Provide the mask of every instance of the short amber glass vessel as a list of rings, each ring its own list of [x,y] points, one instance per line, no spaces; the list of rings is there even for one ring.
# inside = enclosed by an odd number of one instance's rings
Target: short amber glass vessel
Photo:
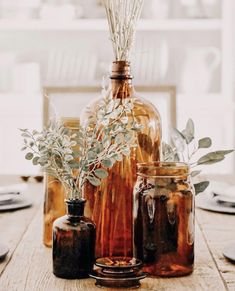
[[[44,223],[43,240],[44,244],[48,247],[52,247],[52,227],[54,220],[62,216],[66,213],[66,207],[64,201],[65,197],[65,193],[64,188],[60,181],[53,177],[49,175],[45,175],[45,184],[44,189],[45,187],[44,209]]]
[[[139,162],[147,162],[160,159],[161,129],[161,121],[160,116],[157,110],[151,103],[140,97],[135,92],[132,83],[132,78],[130,70],[130,62],[118,61],[113,63],[112,76],[111,74],[112,92],[113,98],[123,100],[128,99],[133,101],[133,110],[128,116],[129,122],[133,122],[133,118],[144,127],[137,135],[137,147],[132,149],[129,157],[124,157],[122,161],[116,162],[112,169],[110,169],[108,177],[102,181],[101,185],[97,187],[87,184],[85,193],[87,201],[85,212],[88,217],[91,217],[96,224],[97,230],[96,253],[96,257],[112,257],[116,256],[133,257],[133,229],[132,224],[133,190],[136,179],[136,164]],[[90,105],[91,110],[95,112],[99,100]],[[83,116],[83,120],[89,120],[87,116]]]
[[[43,240],[44,244],[48,247],[52,247],[52,226],[54,221],[58,218],[66,214],[66,207],[64,201],[66,197],[65,189],[60,181],[52,176],[46,174],[44,181],[44,189],[45,193],[44,202],[44,219],[43,236]],[[67,127],[72,132],[76,132],[79,124],[80,123],[78,118],[63,118],[62,121],[65,127]]]
[[[194,189],[190,179],[188,165],[181,163],[171,163],[154,162],[138,164],[137,181],[134,190],[134,205],[133,209],[134,237],[134,255],[144,263],[143,270],[154,276],[170,277],[190,274],[193,271],[194,257]]]
[[[67,208],[67,215],[64,216],[54,221],[53,226],[53,273],[58,277],[72,279],[87,278],[90,272],[92,272],[95,259],[95,224],[89,219],[84,216],[84,210],[85,200],[81,199],[79,200],[66,200]]]

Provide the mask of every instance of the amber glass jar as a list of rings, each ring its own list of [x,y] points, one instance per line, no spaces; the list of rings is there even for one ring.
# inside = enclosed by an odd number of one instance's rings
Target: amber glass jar
[[[107,179],[103,180],[101,186],[97,187],[90,185],[86,185],[86,195],[87,202],[85,212],[88,217],[92,218],[96,225],[97,230],[96,253],[96,257],[133,256],[133,248],[132,244],[133,236],[132,218],[133,194],[133,190],[136,179],[136,164],[139,162],[146,162],[154,160],[159,160],[160,156],[161,132],[161,122],[159,114],[157,110],[152,104],[137,96],[132,85],[132,77],[130,71],[130,63],[123,61],[118,61],[113,63],[113,68],[111,77],[113,98],[118,98],[122,100],[128,98],[132,98],[134,107],[129,117],[132,121],[133,115],[137,122],[143,125],[142,131],[138,134],[137,147],[132,150],[130,156],[124,158],[122,162],[117,162],[109,172]],[[98,101],[96,101],[89,107],[95,112]],[[87,120],[88,116],[83,116],[82,121]]]
[[[81,199],[79,200],[66,200],[67,208],[67,215],[64,216],[54,221],[53,226],[53,273],[58,277],[69,279],[87,278],[89,274],[92,270],[95,259],[95,226],[92,221],[84,216],[84,208],[85,200]]]
[[[51,247],[52,245],[52,225],[54,220],[66,214],[66,209],[64,201],[66,197],[64,188],[60,181],[49,175],[45,175],[44,186],[45,195],[44,202],[44,224],[43,237],[43,241],[46,246]],[[79,124],[79,119],[71,118],[63,118],[62,121],[65,127],[66,127],[73,132],[76,132]]]
[[[65,197],[64,189],[63,186],[60,181],[51,176],[47,175],[45,177],[45,186],[44,213],[44,227],[43,240],[45,245],[49,247],[53,246],[52,245],[52,225],[55,219],[56,219],[62,216],[66,213],[66,209],[64,201]]]
[[[194,189],[189,177],[189,170],[187,165],[182,163],[164,163],[155,162],[151,163],[138,164],[137,180],[134,191],[133,223],[134,225],[134,255],[144,263],[144,270],[153,276],[160,276],[165,277],[180,276],[189,274],[193,271],[194,257]]]

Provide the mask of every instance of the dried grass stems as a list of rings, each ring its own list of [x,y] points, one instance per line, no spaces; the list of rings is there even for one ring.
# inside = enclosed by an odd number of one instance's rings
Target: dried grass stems
[[[144,0],[103,0],[104,8],[105,6],[108,22],[109,23],[110,37],[112,42],[115,55],[117,61],[125,61],[129,60],[129,56],[134,40],[136,28],[137,21],[139,20],[143,6]]]

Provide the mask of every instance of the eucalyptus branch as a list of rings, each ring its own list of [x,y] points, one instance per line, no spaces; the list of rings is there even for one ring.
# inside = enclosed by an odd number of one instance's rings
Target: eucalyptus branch
[[[90,115],[88,124],[78,126],[76,133],[70,131],[66,128],[58,121],[53,122],[48,128],[39,133],[35,131],[31,132],[27,129],[21,129],[22,135],[24,139],[24,146],[21,150],[28,150],[24,158],[32,161],[34,165],[41,165],[44,171],[57,178],[71,194],[71,198],[78,199],[82,197],[82,188],[86,182],[90,182],[93,186],[97,186],[101,184],[101,180],[108,176],[108,169],[112,167],[114,163],[121,160],[123,156],[128,156],[132,148],[136,146],[136,137],[135,132],[141,130],[141,125],[134,121],[130,122],[128,116],[131,112],[133,105],[130,100],[122,101],[113,99],[110,91],[103,89],[102,93],[105,95],[102,102],[97,105],[95,116]]]
[[[164,161],[171,161],[173,162],[180,161],[179,157],[181,156],[184,163],[185,161],[189,165],[191,176],[194,177],[200,174],[202,172],[198,170],[191,171],[199,166],[215,164],[225,159],[226,155],[227,155],[233,152],[233,150],[222,150],[218,151],[210,152],[202,156],[196,161],[192,161],[192,158],[202,149],[207,149],[212,146],[212,142],[211,138],[207,137],[202,138],[196,141],[195,136],[194,122],[190,119],[189,119],[184,130],[180,131],[177,129],[172,130],[171,140],[172,144],[162,143],[162,155]],[[204,181],[196,184],[194,184],[195,188],[197,194],[204,191],[208,187],[209,183],[208,181]],[[193,150],[190,151],[190,146],[193,141],[194,145]]]

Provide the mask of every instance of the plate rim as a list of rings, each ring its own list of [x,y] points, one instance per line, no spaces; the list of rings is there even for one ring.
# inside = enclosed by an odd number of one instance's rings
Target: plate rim
[[[216,202],[211,199],[209,199],[208,194],[209,194],[208,192],[204,192],[197,195],[195,199],[195,206],[198,208],[212,212],[222,213],[226,214],[235,215],[235,207],[228,206],[224,205],[216,204],[218,205],[201,205],[201,202],[198,206],[198,199],[202,200],[202,199],[208,203],[213,202],[211,203],[215,203]]]
[[[13,203],[15,202],[8,204],[3,204],[1,205],[0,203],[0,212],[15,210],[26,208],[32,206],[33,202],[32,199],[28,198],[23,198],[22,200],[21,198],[21,202],[18,198],[17,203]]]
[[[2,260],[6,257],[10,250],[8,246],[6,244],[0,243],[0,248],[3,247],[1,248],[5,248],[5,251],[1,254],[0,252],[0,260]]]
[[[222,251],[223,256],[227,259],[233,262],[235,262],[235,241],[234,244],[229,245],[225,247]],[[233,259],[229,256],[226,254],[226,250],[229,249],[227,248],[234,249],[234,258]]]

